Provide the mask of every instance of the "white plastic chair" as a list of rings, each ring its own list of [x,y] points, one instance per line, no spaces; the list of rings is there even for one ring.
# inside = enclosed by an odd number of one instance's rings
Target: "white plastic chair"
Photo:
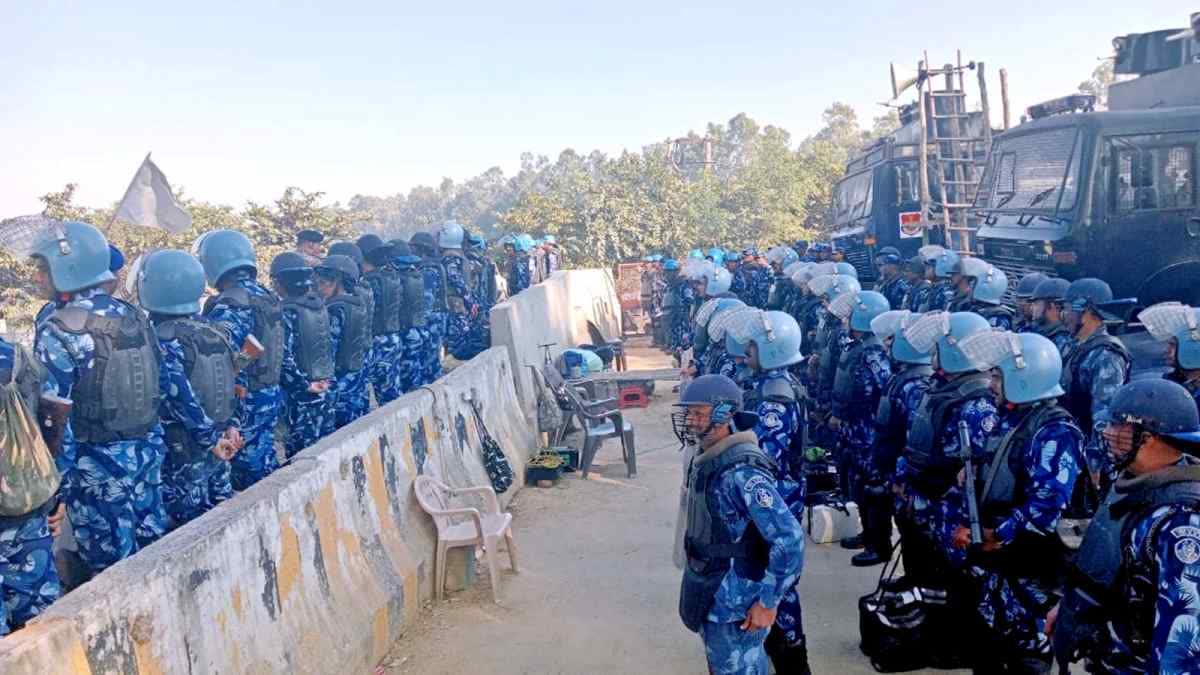
[[[454,489],[428,476],[418,476],[414,484],[415,495],[422,509],[432,517],[437,528],[438,540],[435,561],[435,598],[439,601],[443,598],[448,549],[457,548],[483,546],[487,558],[494,599],[499,604],[499,563],[497,559],[500,537],[504,537],[513,572],[518,572],[517,554],[512,531],[512,514],[501,512],[495,490],[489,486]],[[482,497],[486,508],[484,514],[474,507],[454,507],[452,503],[454,496],[479,493]]]

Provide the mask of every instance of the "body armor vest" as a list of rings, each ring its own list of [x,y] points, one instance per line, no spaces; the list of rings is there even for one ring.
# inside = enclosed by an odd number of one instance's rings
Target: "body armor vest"
[[[482,298],[482,293],[483,271],[484,267],[482,262],[478,257],[472,256],[463,256],[463,265],[464,279],[469,292],[473,297]]]
[[[403,290],[402,279],[397,271],[391,268],[375,269],[365,275],[371,285],[374,296],[374,313],[372,327],[372,335],[377,336],[398,333],[401,329],[402,298]]]
[[[753,523],[749,523],[740,540],[735,542],[732,530],[720,517],[717,497],[712,488],[724,473],[740,465],[749,465],[773,477],[777,474],[774,463],[753,443],[743,443],[728,448],[715,458],[702,463],[694,461],[690,472],[687,523],[684,544],[687,560],[680,593],[680,614],[685,626],[696,632],[705,621],[715,600],[715,594],[726,572],[733,566],[741,577],[753,580],[762,579],[768,563],[769,546]]]
[[[182,348],[184,360],[184,373],[201,407],[217,428],[226,427],[234,414],[236,373],[235,353],[224,333],[213,324],[188,318],[179,318],[162,323],[157,326],[158,339],[166,341],[177,340]],[[181,424],[167,423],[164,427],[167,444],[173,448],[187,449],[189,453],[208,452],[210,448],[199,448],[185,428]]]
[[[993,318],[999,318],[1006,319],[1011,326],[1015,321],[1015,313],[1009,307],[1001,305],[991,305],[978,303],[975,310],[979,315],[991,322]]]
[[[373,337],[374,333],[375,309],[374,292],[370,284],[365,281],[360,279],[353,289],[352,294],[356,297],[360,298],[363,304],[367,321],[369,335]]]
[[[344,316],[341,338],[334,358],[335,374],[339,377],[362,369],[371,342],[372,330],[366,305],[361,297],[341,292],[326,300],[327,309],[331,312],[335,310],[340,311]]]
[[[1048,328],[1040,324],[1036,326],[1035,332],[1040,334],[1049,339],[1057,345],[1059,340],[1059,336],[1070,336],[1069,332],[1061,323],[1057,323]],[[1064,360],[1066,358],[1064,354]]]
[[[1171,466],[1155,473],[1116,483],[1101,506],[1086,533],[1068,574],[1068,589],[1062,605],[1076,612],[1092,610],[1113,623],[1118,635],[1127,642],[1133,653],[1148,653],[1150,635],[1154,626],[1157,591],[1157,567],[1154,563],[1154,552],[1159,532],[1173,511],[1159,517],[1152,524],[1139,550],[1130,555],[1126,546],[1134,527],[1160,507],[1173,505],[1192,512],[1200,511],[1200,465]]]
[[[841,334],[841,329],[835,325],[828,327],[823,334],[823,341],[819,332],[819,344],[824,345],[820,359],[820,366],[818,384],[818,392],[830,392],[834,384],[842,353]],[[837,320],[832,315],[828,315],[826,323]]]
[[[123,316],[101,316],[79,306],[69,306],[56,310],[50,320],[67,333],[91,336],[94,343],[93,365],[82,374],[72,393],[71,427],[76,440],[87,443],[103,443],[143,439],[158,422],[158,411],[160,396],[157,339],[147,316],[126,303]]]
[[[850,408],[867,402],[867,393],[863,383],[866,365],[864,356],[869,347],[878,347],[881,343],[872,333],[857,341],[841,355],[834,378],[832,403],[834,412],[840,417]]]
[[[448,283],[444,268],[435,258],[423,258],[418,266],[422,273],[427,289],[432,291],[433,300],[432,311],[442,313],[446,312],[448,308],[447,289]],[[430,289],[428,281],[429,276],[436,279],[435,285]]]
[[[934,493],[945,492],[961,465],[961,458],[944,456],[941,435],[946,426],[947,417],[952,408],[974,398],[990,395],[990,375],[986,373],[972,373],[963,377],[937,384],[925,394],[913,420],[907,439],[907,456],[925,490]]]
[[[284,330],[281,304],[277,296],[272,293],[261,295],[250,293],[247,289],[235,285],[206,301],[205,310],[206,314],[217,302],[224,302],[232,307],[247,308],[251,310],[255,326],[255,337],[263,347],[263,354],[245,367],[249,390],[257,391],[278,385],[284,352]],[[235,349],[241,349],[242,345],[234,345]]]
[[[410,267],[399,270],[403,289],[402,300],[401,330],[405,332],[413,328],[422,329],[426,326],[425,287],[423,274],[416,268]]]
[[[294,337],[296,365],[312,382],[333,379],[335,372],[328,314],[322,299],[311,291],[298,297],[285,299],[283,306],[295,314],[295,325],[297,333]]]
[[[1063,401],[1067,409],[1078,421],[1085,434],[1091,435],[1094,423],[1091,406],[1092,401],[1091,392],[1084,388],[1083,379],[1079,371],[1087,356],[1096,349],[1110,349],[1119,355],[1125,364],[1127,375],[1131,361],[1130,353],[1119,340],[1105,332],[1101,332],[1092,335],[1084,342],[1074,346],[1064,359],[1062,387],[1066,393]]]
[[[473,286],[467,277],[469,273],[469,263],[460,255],[452,253],[442,257],[443,273],[443,278],[448,279],[448,267],[454,265],[458,267],[467,288],[467,292],[471,294]],[[447,307],[453,314],[466,314],[466,298],[462,297],[457,290],[447,283],[446,288]]]
[[[16,391],[25,405],[33,420],[38,420],[37,416],[43,385],[48,375],[44,366],[32,356],[22,345],[10,345],[13,350],[13,365],[0,366],[0,387],[15,384]]]
[[[1061,421],[1072,421],[1070,414],[1064,409],[1054,404],[1043,403],[1030,408],[1019,422],[1004,435],[993,435],[989,441],[988,455],[992,458],[981,474],[984,480],[978,493],[980,510],[985,526],[994,527],[1011,513],[1024,493],[1024,488],[1027,477],[1022,463],[1023,453],[1038,431],[1051,423]],[[1082,469],[1087,468],[1080,457],[1076,457]]]
[[[877,426],[887,438],[903,437],[908,422],[899,409],[899,400],[904,387],[910,382],[918,379],[931,377],[933,373],[932,365],[906,365],[903,370],[896,373],[889,381],[887,389],[880,398],[877,408],[875,420]]]
[[[923,291],[931,287],[931,283],[926,279],[920,279],[917,283],[913,284],[903,298],[902,306],[898,309],[908,309],[914,312],[920,311],[920,307],[913,305],[918,295]]]

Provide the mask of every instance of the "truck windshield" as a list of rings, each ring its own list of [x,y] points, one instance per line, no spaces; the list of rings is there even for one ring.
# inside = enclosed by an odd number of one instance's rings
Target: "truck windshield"
[[[981,182],[975,205],[977,209],[1004,212],[1021,212],[1054,213],[1071,210],[1076,203],[1081,150],[1082,143],[1078,142],[1078,130],[1074,128],[1063,128],[1021,135],[1010,139],[1001,139],[994,150],[992,158]]]
[[[872,192],[872,171],[868,170],[846,178],[835,186],[833,203],[835,224],[844,225],[867,215],[871,212]]]

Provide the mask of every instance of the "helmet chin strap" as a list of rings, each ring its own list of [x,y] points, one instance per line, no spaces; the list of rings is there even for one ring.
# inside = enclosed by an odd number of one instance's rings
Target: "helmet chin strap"
[[[1137,426],[1136,425],[1132,433],[1130,450],[1119,458],[1114,460],[1112,464],[1114,469],[1119,473],[1124,471],[1135,462],[1140,449],[1144,445],[1149,433]]]

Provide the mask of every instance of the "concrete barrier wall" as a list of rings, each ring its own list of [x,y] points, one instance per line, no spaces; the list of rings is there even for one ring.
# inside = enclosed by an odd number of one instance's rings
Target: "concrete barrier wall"
[[[489,484],[467,398],[478,402],[488,427],[512,462],[518,482],[500,498],[506,505],[521,484],[522,469],[535,442],[532,421],[524,418],[514,387],[507,350],[494,347],[428,388],[410,394],[343,429],[299,455],[289,466],[70,593],[20,632],[0,641],[0,674],[9,675],[68,673],[369,673],[431,593],[435,530],[413,497],[412,482],[418,474],[435,476],[455,487]]]
[[[533,384],[528,366],[541,367],[544,358],[540,344],[557,343],[550,351],[554,357],[562,350],[591,342],[586,323],[590,319],[608,338],[619,338],[621,331],[619,301],[611,271],[604,269],[558,271],[548,279],[493,307],[491,313],[492,345],[506,347],[512,364],[517,391],[527,415],[531,414],[535,404]]]

